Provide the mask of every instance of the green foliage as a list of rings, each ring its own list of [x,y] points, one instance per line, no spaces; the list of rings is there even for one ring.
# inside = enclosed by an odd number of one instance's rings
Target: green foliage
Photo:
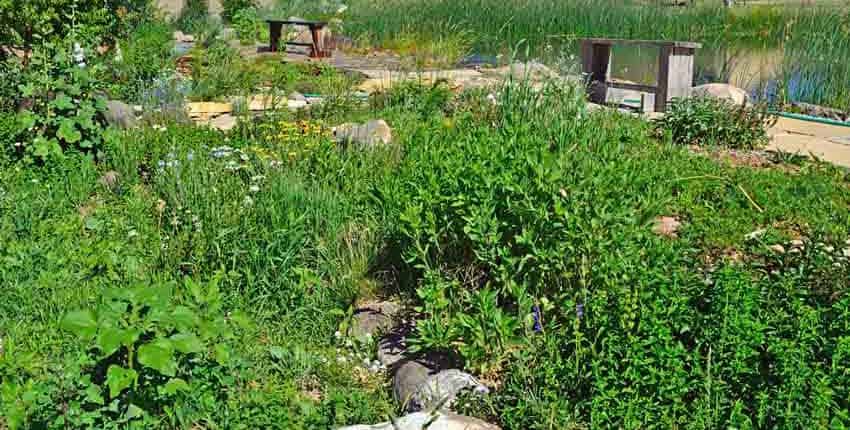
[[[425,117],[445,110],[452,97],[452,93],[446,80],[438,80],[431,85],[415,81],[402,82],[383,92],[374,94],[370,101],[373,109],[396,109],[408,112],[416,112]]]
[[[674,143],[684,145],[717,146],[745,149],[754,149],[762,147],[770,141],[766,130],[776,121],[773,116],[769,115],[765,106],[735,106],[727,100],[707,98],[692,98],[674,101],[663,117],[656,122],[660,130],[671,135]]]
[[[258,10],[253,7],[247,7],[236,11],[231,19],[233,29],[240,41],[244,44],[251,44],[257,41],[268,41],[269,37],[268,26],[260,17]]]
[[[253,0],[222,0],[222,17],[228,22],[233,22],[239,13],[248,9],[253,9],[257,6]]]
[[[27,161],[45,161],[61,157],[65,151],[72,150],[97,153],[102,147],[104,123],[100,113],[105,109],[105,102],[98,92],[100,84],[94,77],[98,72],[91,67],[78,64],[66,47],[47,44],[35,51],[23,75],[22,83],[19,87],[21,99],[26,100],[26,105],[17,115],[20,133],[26,132],[30,138],[11,149]]]
[[[110,89],[116,98],[129,101],[138,100],[142,93],[151,86],[154,80],[162,76],[163,72],[171,65],[173,43],[171,29],[162,22],[147,22],[134,29],[124,43],[120,43],[120,56],[116,53],[111,57],[106,71],[108,75],[105,80],[109,83]]]
[[[235,340],[237,327],[248,325],[243,316],[225,319],[222,307],[222,299],[217,279],[203,285],[187,278],[185,285],[186,304],[177,304],[170,285],[143,285],[106,291],[103,303],[96,308],[69,312],[62,319],[60,326],[90,346],[90,352],[80,360],[82,374],[78,378],[77,391],[65,418],[73,425],[94,425],[104,428],[114,423],[151,419],[155,415],[173,408],[175,399],[208,384],[229,371],[231,343]]]
[[[177,28],[185,32],[192,34],[200,33],[210,25],[209,8],[208,0],[187,0],[176,23]]]
[[[192,74],[192,86],[190,94],[191,98],[204,101],[214,100],[223,96],[243,94],[256,86],[258,82],[258,76],[252,73],[245,67],[242,59],[232,48],[222,41],[216,41],[212,45],[193,61]]]
[[[0,46],[18,46],[29,48],[48,41],[58,42],[70,36],[74,36],[74,40],[83,40],[93,43],[105,42],[115,40],[124,35],[126,30],[139,21],[150,15],[152,1],[146,0],[1,0],[0,8]]]

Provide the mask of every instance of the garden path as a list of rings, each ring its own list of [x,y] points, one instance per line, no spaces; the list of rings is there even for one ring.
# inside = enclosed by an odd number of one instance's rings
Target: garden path
[[[850,168],[850,127],[825,124],[789,118],[780,117],[777,122],[769,131],[771,141],[767,149],[806,155],[811,154],[823,160],[841,166]]]

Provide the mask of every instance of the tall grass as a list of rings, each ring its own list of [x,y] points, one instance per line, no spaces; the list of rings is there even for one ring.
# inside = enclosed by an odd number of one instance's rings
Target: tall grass
[[[343,30],[348,36],[374,45],[395,48],[403,44],[406,51],[417,51],[412,45],[443,45],[453,37],[470,52],[485,54],[511,54],[519,47],[521,52],[535,58],[562,57],[564,52],[577,53],[577,40],[584,37],[685,40],[701,42],[704,50],[713,52],[722,48],[741,49],[783,49],[785,53],[784,66],[775,75],[782,100],[799,100],[850,109],[850,72],[846,60],[850,55],[850,11],[845,7],[828,6],[807,8],[766,6],[723,8],[719,2],[678,8],[652,3],[617,0],[352,0],[344,18]],[[302,1],[283,0],[280,9],[319,16],[323,12]]]

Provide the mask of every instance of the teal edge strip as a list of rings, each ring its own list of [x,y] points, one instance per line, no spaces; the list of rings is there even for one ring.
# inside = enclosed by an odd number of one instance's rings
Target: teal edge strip
[[[801,114],[775,111],[769,112],[778,116],[800,120],[813,122],[830,125],[841,126],[846,127],[850,127],[850,122],[846,122],[830,119]]]

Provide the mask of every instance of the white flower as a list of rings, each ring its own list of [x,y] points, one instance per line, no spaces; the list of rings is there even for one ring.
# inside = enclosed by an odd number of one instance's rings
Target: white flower
[[[344,356],[341,355],[337,357],[337,362],[340,363],[345,363],[347,362],[347,358]]]

